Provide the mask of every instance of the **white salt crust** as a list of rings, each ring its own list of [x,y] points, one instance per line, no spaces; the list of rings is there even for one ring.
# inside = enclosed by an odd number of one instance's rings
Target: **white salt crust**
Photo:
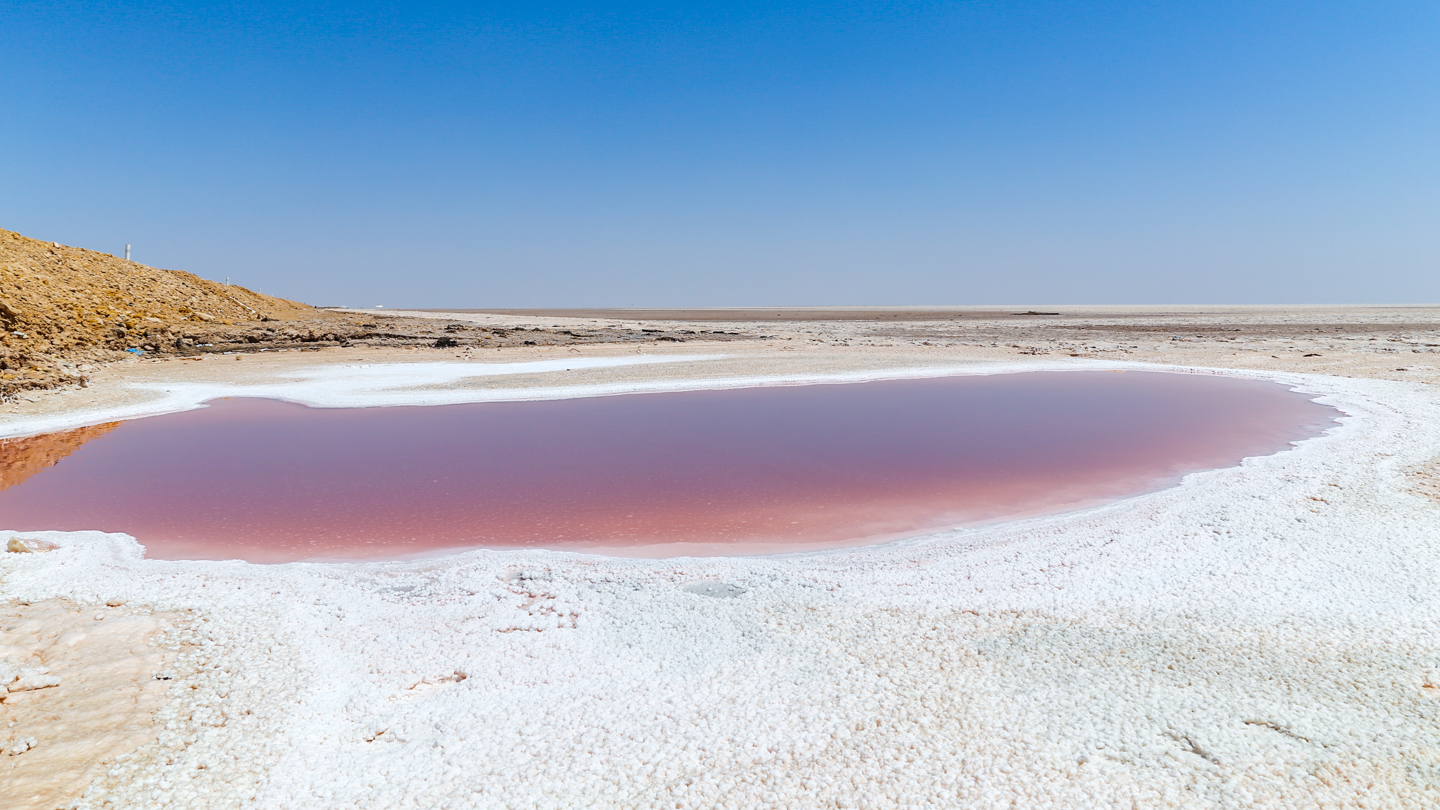
[[[227,397],[263,397],[295,402],[314,407],[367,407],[409,405],[435,405],[504,400],[573,397],[658,389],[654,386],[592,386],[530,390],[518,389],[449,389],[441,387],[465,380],[650,364],[702,362],[718,357],[709,355],[670,355],[662,356],[603,357],[496,363],[466,362],[388,363],[319,366],[279,375],[282,379],[266,384],[187,383],[133,384],[129,387],[157,395],[147,402],[119,407],[73,411],[12,421],[0,427],[0,439],[200,408],[206,400]]]
[[[405,563],[263,565],[145,560],[131,537],[90,532],[25,534],[61,545],[48,554],[0,554],[5,596],[33,600],[56,597],[194,611],[195,621],[169,641],[181,650],[160,741],[121,759],[78,806],[134,808],[1015,807],[1437,807],[1440,795],[1440,505],[1405,491],[1402,471],[1440,455],[1440,390],[1420,384],[1269,374],[1348,414],[1328,435],[1234,468],[1190,476],[1178,487],[1085,512],[949,532],[879,547],[771,557],[643,560],[536,551],[482,551]]]

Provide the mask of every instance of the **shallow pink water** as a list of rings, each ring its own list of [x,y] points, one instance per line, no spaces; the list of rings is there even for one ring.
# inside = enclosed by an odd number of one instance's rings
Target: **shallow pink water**
[[[1234,465],[1244,457],[1274,453],[1331,425],[1336,412],[1273,383],[1170,373],[1052,372],[430,407],[319,410],[273,400],[227,399],[198,410],[130,421],[87,441],[57,463],[0,492],[0,527],[16,530],[104,530],[134,534],[155,559],[290,560],[392,558],[459,547],[534,547],[581,550],[611,549],[658,556],[679,553],[757,553],[854,544],[1016,516],[1058,511],[1162,488],[1188,472]]]

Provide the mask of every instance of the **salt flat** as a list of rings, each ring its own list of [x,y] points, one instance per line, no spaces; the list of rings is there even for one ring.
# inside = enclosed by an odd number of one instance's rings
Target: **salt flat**
[[[0,555],[4,593],[18,616],[44,600],[162,617],[169,631],[145,625],[172,679],[147,741],[114,754],[99,779],[42,797],[6,796],[8,806],[153,807],[1427,807],[1440,801],[1440,504],[1432,495],[1440,449],[1440,398],[1434,354],[1436,310],[1351,311],[1123,312],[1113,322],[1153,322],[1162,339],[1097,340],[1095,330],[978,318],[969,334],[944,321],[763,323],[764,341],[708,347],[702,339],[644,355],[672,362],[564,364],[468,378],[423,365],[437,354],[371,349],[129,364],[97,376],[91,387],[19,405],[3,416],[4,435],[191,404],[209,393],[265,386],[266,394],[329,405],[385,403],[503,399],[1033,369],[1161,368],[1270,378],[1318,396],[1347,414],[1337,428],[1290,451],[1188,478],[1182,486],[1083,512],[944,533],[878,547],[767,557],[643,560],[533,551],[480,551],[409,563],[251,565],[149,561],[127,536],[101,533],[31,534],[61,547],[45,553]],[[445,355],[446,364],[636,357],[636,349],[598,346]],[[43,721],[1,734],[46,741]],[[25,769],[28,752],[0,765]],[[538,316],[475,314],[480,321]]]

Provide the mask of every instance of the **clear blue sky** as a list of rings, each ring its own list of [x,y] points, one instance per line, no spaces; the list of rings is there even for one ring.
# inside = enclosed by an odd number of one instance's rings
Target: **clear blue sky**
[[[0,228],[113,253],[133,242],[136,259],[319,304],[407,306],[633,306],[1058,303],[1395,303],[1440,301],[1440,3],[1430,2],[1052,2],[491,4],[0,2]]]

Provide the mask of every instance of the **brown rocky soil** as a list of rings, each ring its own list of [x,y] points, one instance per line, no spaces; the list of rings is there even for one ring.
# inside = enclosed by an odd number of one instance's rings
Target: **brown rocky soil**
[[[0,385],[0,398],[28,388],[44,388],[67,382],[84,383],[81,365],[120,359],[124,350],[151,344],[173,344],[186,333],[267,320],[290,320],[315,314],[314,308],[203,279],[189,273],[158,269],[92,251],[32,239],[0,229]]]
[[[207,280],[186,272],[153,268],[98,252],[37,240],[0,228],[0,402],[12,400],[26,390],[88,385],[88,375],[103,364],[144,357],[354,346],[461,348],[494,348],[605,343],[682,342],[697,333],[608,324],[584,330],[517,326],[482,326],[453,318],[402,317],[329,310],[257,293],[242,287]],[[713,329],[704,339],[731,340],[747,336]]]

